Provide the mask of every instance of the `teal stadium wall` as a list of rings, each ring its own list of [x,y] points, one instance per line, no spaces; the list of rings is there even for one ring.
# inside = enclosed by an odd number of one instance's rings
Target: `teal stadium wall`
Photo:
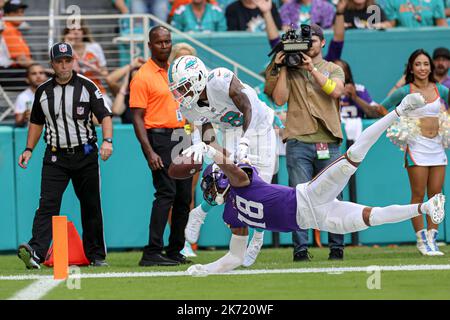
[[[151,176],[131,125],[115,125],[114,156],[106,162],[101,161],[102,197],[106,242],[109,248],[131,248],[142,247],[148,242],[148,226],[154,193]],[[414,49],[422,47],[431,52],[436,47],[450,44],[450,28],[426,28],[421,30],[357,31],[348,31],[342,57],[351,64],[356,82],[366,85],[375,100],[380,101],[401,75],[407,58]],[[33,217],[39,201],[40,179],[44,146],[42,140],[35,151],[28,169],[22,170],[16,164],[18,156],[25,146],[26,130],[19,128],[0,127],[0,250],[14,250],[20,242],[30,239]],[[369,205],[382,205],[409,203],[410,191],[406,172],[402,165],[403,154],[383,136],[369,153],[365,161],[357,172],[358,202]],[[268,60],[266,56],[270,49],[264,33],[253,34],[232,32],[195,36],[200,40],[256,72],[262,71]],[[375,227],[360,233],[360,242],[364,244],[383,244],[409,242],[415,241],[411,225],[408,221],[400,224]],[[214,209],[205,221],[199,241],[201,247],[222,247],[228,244],[230,232],[221,220],[219,209]],[[61,212],[74,221],[77,229],[81,230],[79,204],[70,184],[64,196]],[[450,219],[440,226],[439,240],[450,242]],[[210,67],[227,66],[200,49],[199,53]],[[285,158],[281,156],[279,178],[280,184],[287,184]],[[291,244],[291,235],[283,232],[280,236],[280,244]],[[272,243],[272,234],[267,231],[264,244]],[[241,73],[240,78],[252,84],[258,84]],[[450,187],[450,179],[445,179],[444,192]],[[326,236],[322,234],[322,242],[326,245]],[[330,39],[332,33],[326,32],[326,38]],[[344,199],[348,199],[348,192],[344,191]],[[350,243],[350,236],[346,235],[346,243]],[[373,122],[366,120],[364,127]],[[197,203],[202,195],[196,194]],[[168,227],[164,238],[168,240]],[[175,36],[174,43],[180,40]],[[340,150],[345,150],[344,144]]]

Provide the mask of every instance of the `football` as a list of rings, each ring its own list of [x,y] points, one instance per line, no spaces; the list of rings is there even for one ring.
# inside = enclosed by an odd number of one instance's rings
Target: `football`
[[[183,155],[179,155],[173,160],[169,167],[168,172],[169,176],[174,179],[186,179],[191,177],[202,170],[203,162],[194,162],[193,156],[187,157]]]

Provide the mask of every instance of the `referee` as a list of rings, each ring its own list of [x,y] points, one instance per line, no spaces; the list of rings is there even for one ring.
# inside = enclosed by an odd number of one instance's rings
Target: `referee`
[[[50,63],[55,72],[53,77],[39,86],[35,94],[31,115],[26,147],[19,158],[18,165],[25,169],[32,156],[33,149],[37,143],[45,126],[44,140],[47,145],[43,160],[40,202],[34,218],[31,240],[19,246],[18,255],[28,268],[40,269],[40,263],[44,261],[52,238],[52,216],[59,215],[63,193],[71,179],[76,194],[80,202],[83,233],[83,244],[86,256],[93,266],[107,266],[105,261],[106,251],[104,240],[100,190],[97,138],[95,128],[92,119],[94,114],[102,126],[103,140],[100,150],[101,159],[105,161],[112,155],[112,114],[97,86],[89,79],[73,71],[74,61],[72,47],[66,43],[56,43],[50,50]]]

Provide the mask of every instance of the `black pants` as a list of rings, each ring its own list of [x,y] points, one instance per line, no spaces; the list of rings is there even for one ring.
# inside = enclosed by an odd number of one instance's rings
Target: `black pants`
[[[94,150],[86,156],[81,148],[71,155],[65,151],[59,150],[52,152],[50,147],[47,147],[44,155],[42,173],[40,203],[34,219],[32,233],[32,238],[29,242],[30,246],[35,250],[42,263],[43,262],[49,247],[52,237],[52,216],[60,214],[60,208],[63,195],[70,180],[71,180],[76,194],[80,202],[82,226],[83,230],[82,237],[85,254],[90,261],[106,258],[106,250],[104,240],[102,212],[100,198],[100,190],[98,156],[98,149],[94,145]]]
[[[144,249],[144,258],[148,255],[156,253],[162,253],[164,246],[163,238],[164,230],[166,226],[170,209],[172,207],[169,243],[165,250],[168,255],[173,255],[177,254],[183,249],[185,240],[184,234],[184,230],[188,220],[188,216],[190,209],[192,182],[192,178],[181,180],[175,180],[170,178],[168,174],[168,169],[171,163],[171,153],[175,146],[180,143],[178,139],[184,139],[182,143],[190,146],[183,129],[175,130],[172,138],[172,133],[168,132],[164,133],[155,133],[147,130],[148,139],[153,149],[161,158],[165,167],[160,170],[152,170],[153,184],[155,188],[155,199],[153,203],[149,228],[149,243]],[[178,141],[171,141],[176,139]]]

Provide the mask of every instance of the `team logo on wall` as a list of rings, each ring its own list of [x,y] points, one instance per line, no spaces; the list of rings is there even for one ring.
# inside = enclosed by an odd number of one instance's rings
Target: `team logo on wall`
[[[67,45],[65,44],[60,44],[59,47],[59,51],[63,53],[67,52],[68,48],[67,50]]]

